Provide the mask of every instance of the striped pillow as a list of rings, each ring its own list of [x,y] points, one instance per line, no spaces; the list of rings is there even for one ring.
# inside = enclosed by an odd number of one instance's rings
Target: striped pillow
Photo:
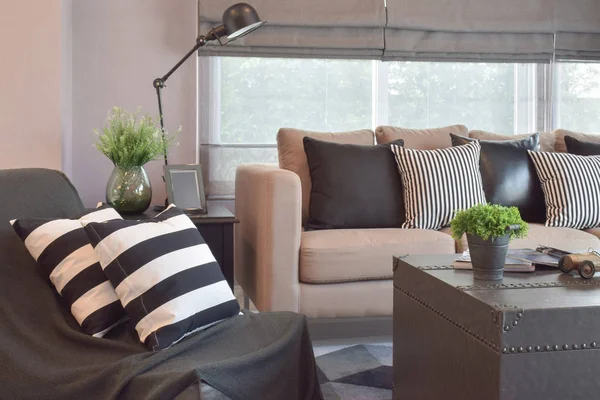
[[[179,209],[171,206],[152,221],[111,221],[104,223],[84,223],[85,230],[96,251],[102,267],[115,288],[117,295],[134,324],[140,339],[151,350],[165,349],[192,333],[239,313],[239,306],[221,271],[220,267],[192,221]]]
[[[534,164],[542,185],[547,209],[546,226],[585,229],[600,227],[600,156],[581,156],[565,153],[536,152],[528,151]]]
[[[27,249],[40,266],[58,292],[65,300],[84,333],[97,337],[102,337],[113,327],[127,317],[112,286],[101,269],[98,259],[79,220],[61,219],[18,219],[10,222],[14,229],[24,242]],[[120,215],[113,209],[108,206],[103,206],[85,214],[81,219],[98,222],[121,219]]]
[[[479,166],[480,152],[481,148],[479,143],[475,141],[465,145],[451,148],[432,150],[420,150],[408,149],[395,145],[391,146],[397,162],[403,185],[405,204],[406,220],[402,227],[424,229],[438,230],[448,225],[457,210],[467,209],[475,205],[486,202]]]

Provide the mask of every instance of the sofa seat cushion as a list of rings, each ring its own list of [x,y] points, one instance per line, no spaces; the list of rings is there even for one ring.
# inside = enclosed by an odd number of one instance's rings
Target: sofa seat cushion
[[[595,249],[600,249],[600,228],[593,229],[586,231],[582,231],[570,228],[556,227],[548,227],[541,224],[529,224],[529,228],[528,237],[521,239],[516,239],[510,242],[509,247],[514,249],[525,248],[534,249],[540,245],[552,247],[573,252],[586,250],[591,247]],[[464,252],[467,248],[467,241],[465,236],[461,240],[456,243],[456,252]],[[440,231],[450,235],[450,228],[445,228]]]
[[[306,231],[302,233],[301,240],[299,273],[301,281],[307,283],[333,283],[387,279],[392,279],[392,262],[393,256],[408,254],[453,254],[455,250],[454,240],[449,236],[443,233],[431,230],[389,228],[385,229],[355,229]]]

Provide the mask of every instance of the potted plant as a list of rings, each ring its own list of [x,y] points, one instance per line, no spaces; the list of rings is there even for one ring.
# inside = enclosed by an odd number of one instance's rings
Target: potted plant
[[[519,211],[516,207],[507,207],[489,204],[480,204],[469,209],[458,211],[451,223],[452,236],[456,240],[461,240],[462,236],[466,234],[475,279],[494,280],[502,279],[507,251],[510,239],[526,237],[528,229],[528,224],[522,220]]]
[[[174,138],[163,134],[157,126],[158,119],[154,119],[147,115],[140,115],[140,109],[135,113],[130,113],[118,107],[114,107],[109,115],[101,132],[94,130],[98,137],[95,147],[103,154],[112,161],[114,168],[107,184],[106,191],[106,201],[119,212],[125,214],[141,214],[149,207],[152,197],[151,185],[146,172],[143,166],[148,162],[156,159],[165,155],[168,149],[174,142]]]

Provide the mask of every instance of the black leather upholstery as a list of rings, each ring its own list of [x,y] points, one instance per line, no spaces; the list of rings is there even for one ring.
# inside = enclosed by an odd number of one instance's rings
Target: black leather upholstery
[[[564,138],[568,153],[576,155],[586,156],[595,155],[600,155],[600,143],[593,142],[583,141],[570,136],[565,136]]]
[[[515,206],[520,209],[521,216],[526,222],[543,223],[546,219],[546,210],[544,196],[536,170],[527,152],[529,150],[539,150],[539,133],[520,140],[502,141],[492,141],[480,140],[481,147],[480,168],[486,199],[489,203],[507,206]],[[453,146],[463,145],[475,140],[455,135],[450,133]]]
[[[404,142],[400,139],[390,143],[371,146],[332,143],[305,137],[304,142],[312,183],[309,212],[309,220],[305,227],[311,229],[391,228],[401,226],[405,219],[405,215],[401,179],[390,145],[394,144],[402,146]]]
[[[394,321],[393,344],[394,386],[399,399],[424,400],[588,400],[600,398],[600,381],[587,371],[596,371],[600,363],[598,334],[600,327],[598,300],[598,277],[586,282],[576,274],[561,274],[555,270],[539,270],[533,273],[505,273],[503,282],[474,281],[472,272],[441,268],[452,264],[455,255],[438,256],[411,256],[394,259]]]

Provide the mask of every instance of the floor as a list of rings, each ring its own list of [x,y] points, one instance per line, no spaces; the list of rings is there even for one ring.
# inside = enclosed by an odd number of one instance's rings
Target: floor
[[[375,400],[379,399],[384,400],[391,399],[391,392],[388,388],[391,383],[391,354],[392,336],[387,336],[317,340],[313,340],[313,347],[315,358],[320,369],[319,373],[325,400]],[[241,287],[236,284],[234,288],[234,294],[239,303],[241,308],[244,308],[244,293]],[[253,303],[249,301],[251,311],[257,311]]]
[[[349,339],[339,340],[315,341],[313,347],[316,359],[322,392],[325,400],[392,400],[392,377],[393,371],[391,338],[378,337],[374,338]]]

